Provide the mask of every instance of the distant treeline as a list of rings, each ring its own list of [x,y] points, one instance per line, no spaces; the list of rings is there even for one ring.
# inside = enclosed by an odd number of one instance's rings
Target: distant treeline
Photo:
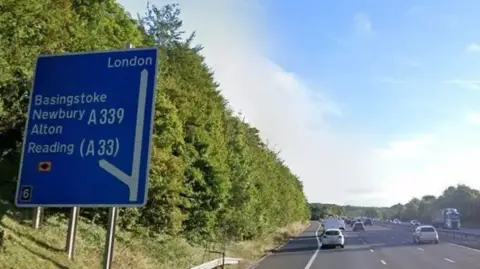
[[[480,191],[469,187],[465,185],[449,186],[441,195],[437,197],[433,195],[426,195],[420,198],[412,198],[408,203],[404,204],[399,203],[390,207],[370,207],[340,206],[332,204],[320,204],[316,203],[310,204],[311,212],[311,219],[317,219],[329,215],[348,215],[357,216],[362,215],[374,217],[380,217],[384,219],[392,219],[397,218],[403,220],[411,220],[415,219],[427,223],[431,221],[431,217],[435,210],[446,208],[455,208],[459,210],[463,223],[469,225],[480,225]]]

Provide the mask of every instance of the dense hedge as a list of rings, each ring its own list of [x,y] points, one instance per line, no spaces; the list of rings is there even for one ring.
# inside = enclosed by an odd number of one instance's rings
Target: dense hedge
[[[139,227],[150,232],[174,235],[182,233],[193,239],[214,239],[219,236],[223,238],[242,239],[254,238],[293,221],[309,219],[309,211],[301,182],[266,145],[259,137],[259,131],[235,116],[228,106],[228,102],[220,94],[212,71],[206,65],[201,54],[201,47],[192,45],[194,34],[188,40],[182,40],[182,22],[179,17],[180,11],[178,5],[168,5],[161,8],[148,5],[148,12],[141,19],[134,19],[118,4],[112,0],[99,1],[91,0],[0,0],[0,7],[0,149],[0,180],[3,199],[12,202],[29,93],[35,60],[38,55],[52,53],[116,49],[124,47],[128,41],[138,47],[159,46],[160,66],[159,70],[148,204],[144,208],[122,209],[121,224],[124,229]],[[82,210],[84,215],[95,221],[103,221],[106,210]]]

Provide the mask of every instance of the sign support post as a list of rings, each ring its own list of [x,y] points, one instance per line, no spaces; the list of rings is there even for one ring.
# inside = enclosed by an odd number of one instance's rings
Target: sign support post
[[[116,225],[118,214],[118,208],[114,207],[113,207],[109,209],[109,211],[108,224],[106,236],[104,255],[103,266],[104,269],[110,269],[112,265],[113,260],[114,246],[115,241]]]
[[[67,233],[66,250],[68,257],[68,259],[72,260],[74,255],[75,241],[77,229],[77,225],[79,214],[80,208],[78,207],[72,207],[71,210],[69,220]]]
[[[155,104],[158,47],[94,52],[42,55],[37,59],[28,110],[15,201],[16,206],[34,208],[33,227],[40,226],[42,209],[50,207],[72,207],[65,250],[68,252],[69,258],[73,257],[75,236],[80,208],[109,208],[109,226],[106,238],[106,268],[110,268],[113,254],[113,242],[119,207],[143,207],[147,201],[147,188]]]
[[[40,228],[43,212],[43,208],[41,207],[35,207],[33,211],[33,218],[32,223],[33,229],[38,229]]]
[[[115,240],[116,226],[118,214],[118,209],[115,207],[111,207],[110,209],[109,207],[108,218],[108,222],[106,236],[104,254],[104,259],[103,261],[104,269],[110,269],[113,261],[114,246]],[[131,49],[133,48],[133,44],[127,42],[126,47],[127,49]]]

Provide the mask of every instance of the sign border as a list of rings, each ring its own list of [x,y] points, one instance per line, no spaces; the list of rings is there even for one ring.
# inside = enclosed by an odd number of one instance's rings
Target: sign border
[[[21,208],[48,207],[54,208],[65,207],[73,207],[96,208],[103,207],[107,208],[120,207],[134,208],[135,207],[142,207],[146,205],[148,201],[148,185],[150,168],[152,140],[153,133],[157,88],[157,78],[160,62],[158,52],[159,54],[159,47],[136,47],[138,48],[120,49],[96,51],[72,52],[39,55],[35,61],[34,71],[32,79],[32,84],[29,99],[30,97],[27,112],[27,118],[24,127],[21,157],[20,159],[15,197],[15,206]],[[140,203],[118,204],[43,204],[23,203],[19,200],[21,187],[28,186],[32,187],[34,186],[21,184],[21,182],[25,149],[25,143],[27,138],[30,115],[35,88],[35,82],[37,75],[38,62],[40,58],[57,57],[81,55],[99,54],[103,54],[119,52],[142,51],[146,50],[154,50],[156,53],[156,63],[153,81],[153,93],[151,103],[152,103],[151,110],[150,129],[148,133],[148,140],[149,138],[147,153],[148,154],[145,175],[145,187],[144,200]],[[143,155],[141,159],[145,158]]]

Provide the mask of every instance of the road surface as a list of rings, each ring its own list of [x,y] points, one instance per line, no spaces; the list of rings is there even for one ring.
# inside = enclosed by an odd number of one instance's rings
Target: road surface
[[[367,232],[353,232],[348,230],[344,233],[346,238],[346,244],[344,249],[319,249],[319,243],[316,237],[316,231],[319,225],[316,221],[304,232],[299,237],[291,239],[288,243],[265,258],[260,263],[250,268],[261,269],[354,269],[434,269],[480,269],[480,250],[460,246],[443,240],[438,244],[412,244],[412,232],[408,230],[377,226],[367,226]]]

